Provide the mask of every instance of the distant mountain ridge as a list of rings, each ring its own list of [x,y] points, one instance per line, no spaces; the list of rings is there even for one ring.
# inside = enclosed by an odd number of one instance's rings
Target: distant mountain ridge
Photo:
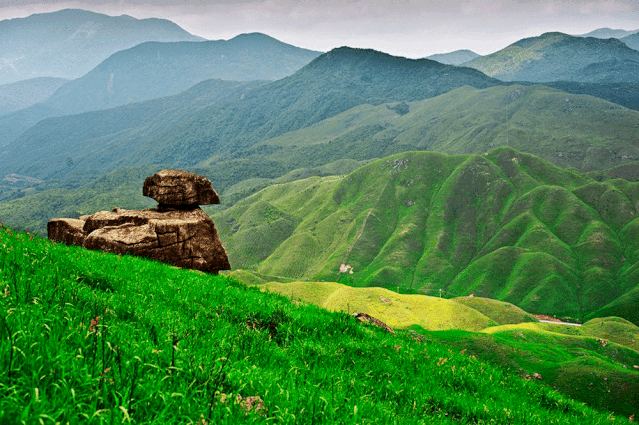
[[[62,86],[45,102],[47,106],[64,111],[68,114],[111,108],[118,106],[177,94],[202,81],[214,78],[230,81],[275,80],[289,76],[322,53],[289,45],[261,33],[241,34],[229,40],[194,42],[147,42],[114,54],[85,75]]]
[[[639,51],[632,49],[619,40],[575,37],[561,33],[546,33],[540,36],[523,39],[495,53],[472,60],[463,65],[477,69],[492,77],[507,81],[526,81],[535,82],[568,81],[598,83],[629,82],[639,83]]]
[[[444,64],[453,65],[460,65],[481,56],[478,54],[470,50],[459,50],[447,53],[436,54],[426,57],[429,59],[437,61]]]
[[[592,31],[585,34],[576,35],[574,36],[581,37],[591,37],[604,39],[611,38],[617,38],[619,39],[639,32],[639,30],[633,30],[613,29],[605,27],[607,28],[600,28]]]
[[[0,84],[4,84],[37,77],[56,77],[72,79],[82,76],[115,52],[130,48],[145,41],[161,41],[165,42],[186,41],[203,41],[203,39],[190,34],[171,21],[160,19],[145,19],[139,20],[126,15],[115,17],[78,9],[65,9],[53,13],[35,14],[28,17],[0,21],[0,44],[2,48],[0,55]]]
[[[632,49],[639,50],[639,33],[636,33],[620,39],[623,42]]]
[[[69,81],[61,78],[41,77],[8,84],[0,85],[0,116],[26,108],[36,103],[43,102],[61,86]]]
[[[193,166],[200,162],[220,155],[228,157],[248,148],[265,139],[308,126],[364,103],[377,104],[392,101],[411,101],[433,97],[464,85],[481,88],[504,84],[472,69],[455,67],[428,60],[414,60],[396,57],[371,50],[340,48],[320,56],[291,76],[259,87],[243,94],[241,98],[232,98],[196,111],[189,119],[161,133],[143,132],[95,135],[93,139],[82,129],[88,126],[95,129],[103,128],[99,112],[92,115],[97,121],[93,124],[86,120],[82,126],[68,124],[77,121],[78,117],[63,117],[46,120],[31,128],[10,145],[4,155],[0,157],[0,167],[27,175],[47,178],[69,172],[65,163],[67,157],[72,158],[76,167],[103,173],[122,167],[156,163],[169,163],[176,167]],[[129,153],[120,157],[113,156],[121,148]],[[70,145],[67,140],[76,140],[77,144]],[[109,147],[104,150],[108,139]]]

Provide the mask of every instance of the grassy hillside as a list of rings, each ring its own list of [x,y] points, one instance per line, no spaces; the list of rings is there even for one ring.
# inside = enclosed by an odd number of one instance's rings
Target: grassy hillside
[[[495,322],[471,307],[446,299],[414,294],[399,294],[384,288],[375,287],[369,288],[356,288],[332,282],[268,282],[260,288],[287,296],[295,300],[300,300],[317,305],[331,311],[340,311],[348,313],[363,312],[371,315],[393,328],[407,328],[413,325],[418,325],[430,330],[463,329],[477,331],[496,324]]]
[[[571,397],[603,409],[609,409],[628,417],[639,412],[639,327],[623,319],[611,317],[593,320],[581,326],[541,323],[528,313],[510,304],[480,297],[461,297],[449,300],[419,295],[403,295],[381,288],[353,288],[331,282],[263,282],[262,277],[243,271],[230,273],[245,282],[259,285],[262,290],[279,293],[290,298],[295,302],[306,302],[331,310],[367,313],[395,328],[410,328],[431,339],[449,344],[502,368],[509,370],[528,380],[537,379]]]
[[[415,340],[407,332],[394,336],[372,326],[363,325],[344,313],[330,313],[316,307],[292,304],[287,298],[260,293],[228,279],[179,269],[132,257],[119,257],[59,245],[1,228],[0,306],[0,421],[7,422],[19,418],[26,423],[57,422],[203,423],[401,423],[602,424],[615,418],[575,402],[535,382],[528,382],[439,343]]]
[[[538,323],[524,323],[489,328],[479,333],[456,331],[429,332],[416,328],[419,332],[435,341],[456,347],[504,369],[517,373],[525,379],[536,379],[572,398],[579,400],[589,405],[604,409],[609,408],[626,417],[637,416],[639,409],[639,373],[635,367],[639,359],[639,354],[636,350],[636,342],[639,337],[639,328],[633,325],[625,325],[635,341],[633,349],[614,340],[623,340],[623,333],[607,332],[598,326],[588,323],[580,327]],[[606,318],[605,322],[614,322],[614,318]]]
[[[639,149],[636,144],[639,134],[639,112],[589,96],[576,96],[540,85],[528,86],[513,85],[494,87],[480,90],[469,87],[463,87],[432,99],[407,104],[363,105],[309,127],[265,141],[255,148],[255,155],[266,156],[269,160],[304,165],[324,162],[336,156],[357,159],[381,157],[412,149],[427,150],[452,154],[482,153],[498,146],[506,146],[537,155],[561,167],[572,167],[586,171],[606,168],[639,161]],[[403,107],[401,115],[395,108]]]
[[[634,110],[639,110],[639,84],[635,83],[585,83],[575,82],[560,81],[556,82],[547,82],[543,84],[572,94],[584,94],[600,98]]]
[[[561,169],[539,158],[502,147],[484,155],[450,156],[427,152],[407,152],[373,162],[344,177],[311,178],[267,188],[213,216],[234,268],[254,270],[264,274],[304,280],[336,281],[354,286],[376,286],[435,295],[442,289],[446,297],[473,294],[512,303],[530,312],[582,317],[628,297],[628,307],[637,294],[635,273],[638,260],[635,234],[639,185],[621,180],[611,180],[599,183],[578,172]],[[639,324],[639,316],[628,308],[621,316]]]
[[[463,65],[477,69],[492,77],[507,81],[527,81],[536,82],[559,81],[570,81],[600,83],[625,82],[639,83],[639,52],[616,39],[581,38],[554,32],[556,33],[546,33],[540,36],[523,39],[495,53],[477,58]]]

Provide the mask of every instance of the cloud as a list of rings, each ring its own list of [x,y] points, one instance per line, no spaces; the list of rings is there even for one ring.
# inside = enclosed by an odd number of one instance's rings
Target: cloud
[[[490,53],[522,38],[538,35],[547,31],[560,31],[570,33],[584,33],[604,26],[639,30],[639,3],[635,0],[605,0],[599,1],[549,0],[510,1],[504,0],[435,0],[426,2],[419,0],[203,0],[196,1],[164,0],[11,0],[0,2],[0,19],[52,11],[69,7],[82,8],[113,15],[128,14],[137,18],[156,17],[170,19],[194,34],[211,39],[227,39],[244,32],[263,32],[295,45],[326,51],[338,46],[371,47],[391,53],[413,57],[421,57],[429,54],[467,48],[483,54]]]

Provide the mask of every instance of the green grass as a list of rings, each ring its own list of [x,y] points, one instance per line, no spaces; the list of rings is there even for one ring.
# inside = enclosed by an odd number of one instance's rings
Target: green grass
[[[637,414],[639,410],[639,373],[634,367],[639,361],[639,352],[601,337],[597,330],[541,323],[525,323],[488,328],[481,333],[474,333],[457,330],[434,332],[429,332],[419,328],[413,328],[435,341],[450,344],[494,365],[518,374],[526,379],[531,379],[535,373],[539,374],[542,382],[575,399],[597,408],[609,410],[626,417]]]
[[[361,324],[344,313],[330,313],[314,306],[294,305],[285,297],[261,293],[227,278],[180,269],[134,257],[122,257],[65,246],[0,229],[0,284],[0,422],[5,423],[319,423],[349,423],[604,424],[612,419],[608,413],[598,413],[539,384],[527,382],[439,343],[415,341],[408,332],[393,336],[377,328]],[[265,407],[258,412],[234,401],[239,393],[244,399],[259,396]]]
[[[355,288],[333,282],[269,282],[260,286],[262,289],[287,296],[294,300],[299,300],[319,306],[331,311],[339,311],[349,313],[366,313],[382,321],[393,328],[408,328],[413,325],[419,325],[430,330],[461,329],[477,331],[497,324],[473,307],[468,307],[455,301],[416,294],[400,294],[384,288],[375,287],[365,288]],[[506,309],[505,305],[502,310]]]
[[[472,308],[478,311],[488,317],[498,325],[507,324],[512,324],[526,322],[537,322],[536,318],[525,311],[511,304],[491,299],[478,297],[458,297],[451,300]]]
[[[269,280],[328,281],[359,287],[376,287],[437,296],[440,290],[446,298],[473,295],[511,303],[531,313],[558,315],[582,319],[615,315],[639,324],[635,304],[639,256],[639,209],[639,184],[620,180],[598,182],[579,172],[559,168],[537,157],[507,148],[499,148],[482,155],[445,155],[432,152],[408,152],[374,161],[345,176],[314,177],[268,187],[213,216],[233,267],[276,277]],[[342,264],[349,267],[349,273],[339,272]]]

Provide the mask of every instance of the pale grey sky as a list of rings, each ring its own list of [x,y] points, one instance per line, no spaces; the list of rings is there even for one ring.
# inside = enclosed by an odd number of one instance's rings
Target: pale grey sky
[[[481,54],[492,53],[524,37],[536,36],[549,31],[557,31],[573,34],[585,33],[601,27],[619,28],[629,30],[639,29],[639,0],[532,0],[515,2],[503,0],[345,0],[201,0],[197,1],[163,0],[0,0],[0,20],[54,11],[65,8],[80,8],[113,15],[127,14],[138,18],[157,17],[171,20],[193,34],[209,39],[228,39],[245,32],[262,32],[293,45],[323,51],[342,46],[373,48],[389,53],[414,58],[461,49],[469,49]]]

